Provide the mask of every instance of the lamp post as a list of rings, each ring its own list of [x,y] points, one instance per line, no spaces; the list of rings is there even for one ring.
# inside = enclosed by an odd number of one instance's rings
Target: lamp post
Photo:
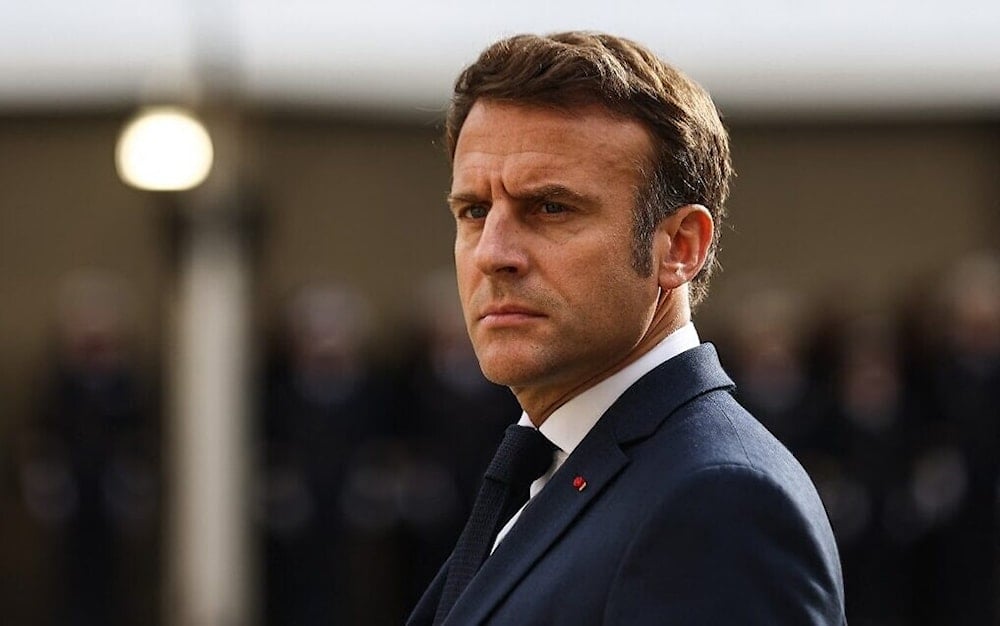
[[[154,107],[143,111],[125,125],[116,148],[116,163],[122,180],[135,187],[165,194],[180,226],[176,246],[176,280],[170,303],[171,340],[168,351],[168,418],[165,447],[167,495],[164,614],[165,623],[180,626],[242,626],[255,623],[249,592],[252,586],[248,493],[250,434],[248,428],[249,296],[250,274],[237,189],[238,126],[235,114],[222,112],[213,119],[212,136],[192,113],[175,107]]]

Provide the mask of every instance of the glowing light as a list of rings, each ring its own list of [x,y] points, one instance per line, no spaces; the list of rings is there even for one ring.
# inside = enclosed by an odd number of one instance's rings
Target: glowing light
[[[126,124],[118,139],[115,158],[118,174],[125,183],[141,189],[160,191],[180,191],[196,187],[206,179],[212,167],[214,153],[211,139],[203,124],[192,114],[178,107],[152,107],[142,111]]]

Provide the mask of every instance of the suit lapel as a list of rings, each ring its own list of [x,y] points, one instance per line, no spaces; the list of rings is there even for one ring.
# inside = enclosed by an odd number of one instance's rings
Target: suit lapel
[[[516,524],[485,563],[459,598],[444,626],[481,623],[583,511],[627,464],[628,460],[615,441],[609,429],[597,429],[593,430],[554,475],[546,486],[523,511]],[[587,485],[581,490],[574,486],[573,479],[577,476],[585,477]]]
[[[680,407],[701,395],[714,391],[731,389],[736,386],[721,367],[714,345],[706,343],[682,353],[660,365],[630,387],[607,412],[601,421],[611,422],[615,438],[621,445],[650,436],[671,415]]]
[[[695,397],[716,389],[730,388],[734,385],[720,366],[713,345],[703,344],[660,365],[629,388],[602,417],[545,487],[526,507],[515,525],[482,567],[459,598],[444,625],[452,626],[482,623],[545,553],[628,464],[629,458],[624,449],[625,444],[649,436],[679,407]],[[582,491],[573,481],[578,475],[587,482]]]
[[[450,557],[440,569],[412,612],[406,623],[406,626],[430,626],[433,622],[438,604],[442,594],[450,562]]]

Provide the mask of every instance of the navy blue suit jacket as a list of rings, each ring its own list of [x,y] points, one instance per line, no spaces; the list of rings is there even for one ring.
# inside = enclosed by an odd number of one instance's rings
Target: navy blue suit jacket
[[[616,401],[530,504],[457,601],[445,624],[451,626],[482,624],[527,626],[644,625],[835,625],[845,624],[843,589],[838,552],[824,508],[810,479],[792,455],[731,397],[732,385],[711,345],[703,344],[668,361],[641,378]],[[431,624],[448,568],[447,561],[410,617],[409,626]]]

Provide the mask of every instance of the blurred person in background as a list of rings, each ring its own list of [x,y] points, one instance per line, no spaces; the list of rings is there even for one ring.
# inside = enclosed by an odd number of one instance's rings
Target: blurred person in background
[[[448,202],[456,222],[455,260],[466,324],[482,370],[489,380],[510,386],[523,410],[519,423],[508,427],[455,549],[412,613],[409,624],[495,624],[540,625],[706,623],[841,625],[845,622],[839,556],[823,505],[802,466],[731,395],[732,384],[711,345],[701,344],[690,313],[705,295],[731,175],[727,134],[706,91],[637,43],[601,33],[571,32],[547,36],[521,35],[493,43],[457,79],[445,129],[454,174]]]
[[[917,548],[931,522],[920,509],[914,493],[913,465],[919,441],[920,416],[912,388],[908,387],[901,361],[903,353],[897,326],[889,316],[875,313],[849,315],[836,330],[829,381],[830,396],[825,407],[824,448],[830,455],[816,474],[818,486],[829,511],[843,559],[848,611],[854,626],[902,626],[914,623],[918,599],[914,593]]]
[[[997,572],[1000,565],[1000,352],[1000,257],[994,252],[983,252],[961,259],[944,278],[943,315],[932,330],[936,339],[927,365],[926,388],[921,389],[926,408],[928,436],[925,454],[918,461],[919,493],[927,513],[934,516],[938,526],[930,552],[928,588],[934,601],[929,622],[963,625],[1000,623],[1000,579]]]
[[[36,415],[26,426],[18,462],[26,508],[47,531],[54,548],[54,588],[48,606],[52,625],[101,626],[154,622],[157,609],[151,572],[156,570],[155,524],[158,513],[158,441],[154,405],[137,364],[132,343],[131,312],[126,291],[119,277],[98,271],[80,271],[63,280],[58,297],[55,359],[43,385]]]
[[[373,451],[388,434],[390,401],[385,379],[374,367],[368,353],[372,310],[366,299],[350,287],[334,284],[307,285],[292,297],[281,320],[282,342],[265,376],[262,439],[264,443],[261,509],[265,543],[264,568],[266,618],[269,624],[306,626],[362,623],[358,614],[365,614],[365,623],[379,623],[379,605],[367,606],[372,591],[384,582],[378,578],[379,569],[393,566],[380,539],[383,514],[381,455]]]
[[[814,458],[825,455],[825,438],[822,393],[810,368],[808,327],[805,306],[798,295],[786,289],[749,280],[728,319],[729,348],[726,352],[736,386],[736,396],[744,406],[810,469]]]

